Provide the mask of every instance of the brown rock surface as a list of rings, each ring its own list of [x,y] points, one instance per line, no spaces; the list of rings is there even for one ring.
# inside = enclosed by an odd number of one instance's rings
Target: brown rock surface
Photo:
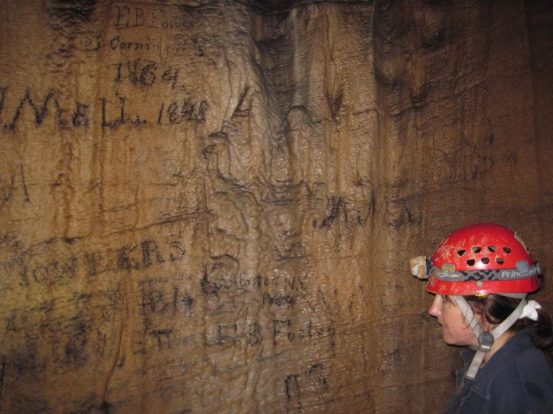
[[[431,299],[408,273],[408,258],[427,253],[454,227],[478,221],[495,221],[517,228],[546,270],[553,267],[553,180],[551,128],[553,121],[553,9],[548,1],[177,1],[7,1],[2,2],[0,35],[0,413],[439,413],[451,392],[456,351],[442,344],[436,323],[424,314]],[[553,312],[553,290],[548,282],[539,300]]]

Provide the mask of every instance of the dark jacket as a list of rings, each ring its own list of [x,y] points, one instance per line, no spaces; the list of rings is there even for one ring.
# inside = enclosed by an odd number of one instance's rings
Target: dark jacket
[[[457,372],[457,392],[448,404],[447,414],[553,414],[553,374],[546,361],[542,352],[534,347],[528,335],[522,331],[512,338],[494,354],[487,364],[481,367],[474,380],[468,380],[464,376],[474,354],[471,350],[465,350],[461,353],[465,362],[465,367]]]

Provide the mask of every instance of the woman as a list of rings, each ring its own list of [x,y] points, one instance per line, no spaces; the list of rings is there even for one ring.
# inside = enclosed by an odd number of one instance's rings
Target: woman
[[[527,300],[527,294],[539,288],[539,266],[532,258],[521,240],[511,229],[495,224],[476,224],[456,230],[443,241],[429,261],[419,256],[411,261],[411,270],[416,277],[430,279],[425,289],[436,295],[429,312],[441,324],[444,342],[467,347],[462,353],[466,366],[457,374],[457,390],[448,405],[447,412],[463,414],[490,413],[513,414],[526,413],[553,414],[553,375],[542,350],[549,350],[553,345],[553,336],[551,319],[540,311],[541,307],[535,300]]]

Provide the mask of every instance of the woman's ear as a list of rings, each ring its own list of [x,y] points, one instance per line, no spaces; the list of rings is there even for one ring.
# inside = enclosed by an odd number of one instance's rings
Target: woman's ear
[[[493,329],[493,325],[488,322],[482,312],[469,305],[471,308],[473,316],[471,320],[467,320],[464,316],[463,318],[464,322],[464,326],[471,329],[473,329],[469,327],[474,324],[474,319],[476,319],[476,321],[481,328],[485,331],[489,331],[489,330]]]
[[[481,311],[474,311],[475,318],[479,321],[478,322],[483,330],[488,332],[492,330],[496,325],[497,324],[493,324],[490,322],[488,320],[485,316]]]

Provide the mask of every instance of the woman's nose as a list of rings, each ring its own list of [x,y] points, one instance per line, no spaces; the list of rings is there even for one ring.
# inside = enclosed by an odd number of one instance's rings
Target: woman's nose
[[[433,301],[431,306],[428,311],[429,314],[435,317],[439,317],[441,315],[442,299],[440,295],[436,295]]]

